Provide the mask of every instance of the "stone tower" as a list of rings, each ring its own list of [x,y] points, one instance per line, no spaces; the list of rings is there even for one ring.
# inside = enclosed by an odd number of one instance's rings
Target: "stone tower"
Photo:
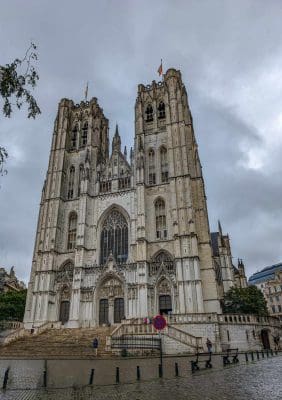
[[[63,99],[60,103],[55,124],[47,176],[42,193],[32,268],[26,306],[25,327],[39,326],[49,321],[69,327],[92,326],[108,323],[120,323],[122,319],[153,316],[159,313],[179,314],[221,312],[212,254],[204,183],[186,90],[179,71],[170,68],[159,83],[154,82],[149,86],[139,85],[135,108],[135,138],[134,147],[127,161],[127,150],[121,151],[121,138],[117,126],[113,138],[111,155],[109,149],[109,133],[108,122],[95,99],[75,105],[71,100]]]

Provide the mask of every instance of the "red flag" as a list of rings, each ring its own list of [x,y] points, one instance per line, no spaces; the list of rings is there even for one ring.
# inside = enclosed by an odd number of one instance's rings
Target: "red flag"
[[[161,76],[163,72],[162,64],[162,60],[161,59],[161,63],[158,69],[158,73],[160,77]]]

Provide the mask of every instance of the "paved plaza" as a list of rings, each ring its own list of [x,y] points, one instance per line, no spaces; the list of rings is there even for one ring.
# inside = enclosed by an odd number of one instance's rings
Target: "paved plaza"
[[[186,378],[160,379],[156,379],[149,382],[103,386],[98,386],[79,388],[27,390],[9,390],[5,392],[0,392],[0,400],[49,400],[53,399],[58,400],[88,400],[92,399],[99,400],[179,400],[187,399],[192,400],[225,400],[229,399],[236,400],[264,400],[267,398],[274,400],[282,400],[282,382],[281,378],[282,362],[282,357],[280,356],[275,358],[262,360],[258,362],[245,365],[234,366],[219,370],[200,371],[197,373]]]

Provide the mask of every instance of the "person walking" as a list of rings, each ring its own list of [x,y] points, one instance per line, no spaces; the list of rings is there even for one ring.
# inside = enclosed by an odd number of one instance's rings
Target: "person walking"
[[[96,338],[94,338],[93,342],[93,346],[95,353],[94,352],[95,356],[97,356],[98,348],[98,339]]]
[[[212,351],[212,343],[209,339],[208,337],[206,343],[208,350],[208,352],[211,353]]]

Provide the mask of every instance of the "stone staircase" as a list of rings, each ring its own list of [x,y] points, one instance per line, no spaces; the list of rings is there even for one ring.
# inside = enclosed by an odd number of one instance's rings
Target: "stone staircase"
[[[111,357],[112,353],[106,350],[106,337],[110,335],[113,328],[109,327],[96,327],[98,328],[62,329],[49,329],[39,334],[32,334],[22,337],[15,341],[4,346],[0,346],[0,358],[27,358],[40,359],[44,358],[48,359],[65,358],[96,358],[92,344],[94,338],[97,337],[99,342],[98,353],[97,357]]]

